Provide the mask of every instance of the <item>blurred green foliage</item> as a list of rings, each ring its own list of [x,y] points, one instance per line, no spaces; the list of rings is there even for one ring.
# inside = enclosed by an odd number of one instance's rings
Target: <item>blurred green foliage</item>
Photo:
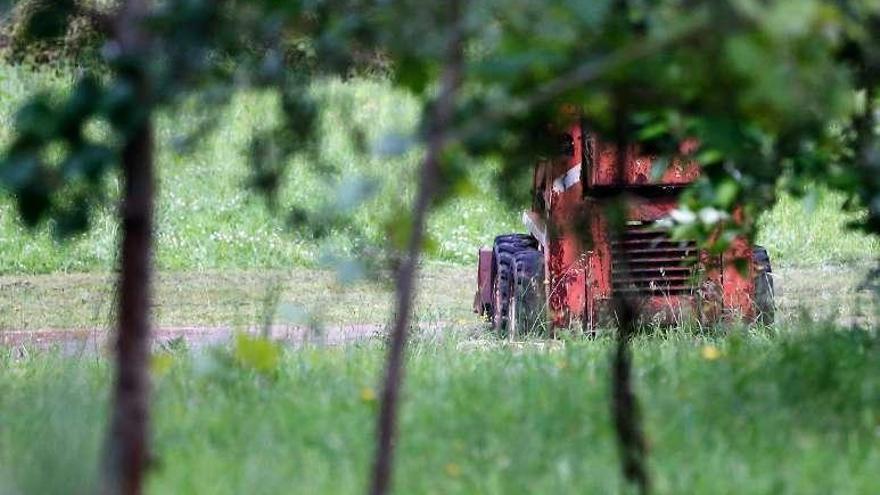
[[[277,372],[282,350],[279,344],[267,338],[254,337],[244,333],[236,335],[233,352],[235,361],[239,366],[263,375],[272,376]]]
[[[430,113],[445,48],[453,35],[466,39],[466,67],[452,143],[444,155],[437,204],[473,188],[471,170],[488,161],[499,164],[498,185],[506,198],[522,199],[523,180],[537,159],[558,154],[556,134],[573,114],[584,117],[591,129],[610,140],[637,143],[664,162],[676,154],[683,139],[697,138],[704,174],[682,199],[683,214],[674,219],[679,234],[707,238],[736,205],[744,205],[748,223],[728,226],[732,233],[754,234],[754,219],[775,202],[780,188],[803,195],[807,184],[824,184],[844,195],[847,208],[867,210],[857,223],[873,232],[880,232],[880,168],[875,91],[880,75],[880,7],[873,2],[806,0],[696,2],[686,1],[486,0],[468,3],[461,22],[451,25],[445,7],[410,1],[327,0],[316,2],[254,2],[174,0],[160,3],[147,22],[154,43],[132,59],[119,56],[111,42],[101,52],[109,73],[101,77],[85,74],[68,95],[37,95],[22,108],[0,169],[3,186],[17,199],[22,217],[31,225],[51,217],[61,236],[87,229],[94,207],[108,200],[101,181],[116,163],[122,138],[153,110],[179,108],[189,98],[201,103],[202,119],[185,142],[199,141],[216,128],[217,117],[235,93],[256,89],[277,95],[278,121],[255,131],[249,143],[250,185],[263,192],[273,208],[293,162],[333,181],[341,168],[321,155],[319,105],[308,88],[329,77],[350,77],[371,60],[396,86],[409,92]],[[356,225],[347,213],[377,190],[367,182],[338,181],[343,203],[330,201],[320,210],[288,205],[289,224],[318,238]],[[72,19],[79,5],[62,2],[32,14],[24,28],[35,38],[54,36],[62,31],[57,19]],[[408,135],[384,139],[383,152],[399,154],[418,147],[428,123],[423,122]],[[132,69],[149,76],[152,94],[146,109],[137,106],[125,78]],[[407,237],[406,215],[387,225],[391,248]],[[364,128],[349,127],[352,144],[366,151]]]
[[[157,120],[158,167],[156,268],[162,271],[281,268],[316,265],[355,258],[383,258],[388,238],[388,225],[406,211],[414,193],[414,176],[420,155],[415,149],[402,154],[392,153],[395,139],[405,140],[417,125],[421,109],[416,99],[382,81],[362,79],[317,82],[309,90],[320,103],[320,151],[326,167],[339,171],[329,175],[316,172],[302,159],[294,159],[281,183],[274,214],[243,187],[251,177],[244,156],[251,135],[277,122],[275,96],[262,92],[239,94],[218,114],[212,132],[193,144],[186,139],[202,124],[199,98],[195,98],[176,111],[161,112]],[[93,212],[92,229],[61,244],[52,241],[52,222],[29,233],[17,218],[14,197],[0,197],[0,273],[107,272],[115,267],[117,234],[112,203]],[[519,210],[504,206],[490,183],[495,164],[481,164],[472,168],[474,189],[436,210],[428,226],[435,249],[428,258],[463,263],[471,263],[477,246],[487,241],[487,233],[519,229]],[[71,82],[70,70],[61,75],[19,67],[5,67],[0,85],[0,147],[11,139],[14,112],[34,87],[63,93]],[[311,232],[291,230],[283,213],[294,207],[305,210],[311,218],[353,216],[350,222],[334,221],[323,238],[315,239]],[[349,127],[364,128],[367,150],[359,150],[349,137]],[[356,208],[348,195],[360,196],[368,187],[375,194]],[[117,180],[108,180],[108,198],[117,195]],[[331,252],[333,259],[322,259],[321,252]]]

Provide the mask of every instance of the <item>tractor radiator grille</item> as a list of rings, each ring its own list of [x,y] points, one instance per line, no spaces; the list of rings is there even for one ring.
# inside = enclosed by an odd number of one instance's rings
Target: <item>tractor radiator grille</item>
[[[695,291],[694,272],[698,258],[696,243],[692,241],[673,241],[666,232],[647,223],[629,224],[622,238],[612,242],[612,285],[614,292],[644,295],[678,295],[689,294]]]

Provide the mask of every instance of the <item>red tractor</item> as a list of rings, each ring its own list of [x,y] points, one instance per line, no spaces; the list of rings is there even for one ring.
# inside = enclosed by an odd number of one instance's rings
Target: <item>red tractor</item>
[[[522,216],[529,233],[496,236],[493,247],[479,250],[478,287],[474,304],[475,311],[490,319],[498,330],[512,334],[526,332],[549,323],[553,327],[579,325],[590,334],[615,318],[612,302],[616,296],[625,297],[635,306],[641,322],[667,324],[698,321],[708,325],[728,317],[771,323],[773,316],[773,287],[769,257],[765,249],[738,238],[720,255],[698,248],[696,243],[673,240],[661,224],[676,208],[681,191],[700,176],[699,164],[683,159],[672,160],[661,177],[652,177],[652,159],[633,146],[620,154],[616,146],[601,141],[577,124],[568,129],[564,156],[537,164],[534,171],[532,208]],[[612,231],[607,212],[608,198],[619,198],[623,193],[627,199],[625,226]],[[683,143],[683,157],[694,148],[695,143]]]

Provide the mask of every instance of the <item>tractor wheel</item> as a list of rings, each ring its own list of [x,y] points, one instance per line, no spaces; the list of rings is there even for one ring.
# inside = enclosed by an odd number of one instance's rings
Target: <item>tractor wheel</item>
[[[756,268],[756,273],[754,281],[755,291],[754,301],[756,313],[756,321],[764,325],[768,326],[773,324],[775,315],[774,290],[774,285],[771,265],[769,255],[766,249],[760,246],[753,247],[753,262]]]
[[[505,245],[537,246],[537,242],[531,235],[525,234],[507,234],[503,235],[500,235],[496,237],[493,244],[494,246]]]
[[[528,248],[517,253],[514,257],[514,285],[508,315],[508,332],[511,337],[524,334],[535,333],[542,329],[545,323],[544,292],[544,261],[542,253],[535,248]]]
[[[513,286],[513,269],[514,263],[512,253],[501,252],[495,255],[493,290],[493,303],[492,320],[493,326],[498,333],[503,335],[507,332],[510,300]]]
[[[510,234],[496,237],[493,249],[493,285],[492,320],[494,328],[502,335],[506,335],[508,328],[508,321],[510,314],[510,304],[514,289],[514,274],[516,263],[516,255],[522,251],[536,248],[538,242],[530,236],[521,234]]]

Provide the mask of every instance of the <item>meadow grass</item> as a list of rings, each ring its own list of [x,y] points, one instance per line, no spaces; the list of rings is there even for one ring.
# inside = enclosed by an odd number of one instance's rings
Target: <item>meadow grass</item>
[[[777,260],[783,264],[801,266],[836,265],[851,263],[868,264],[880,255],[880,240],[848,226],[861,216],[857,213],[843,212],[844,197],[820,187],[813,187],[804,199],[799,199],[783,193],[774,208],[766,212],[759,220],[758,243],[768,248],[772,260]]]
[[[736,330],[709,335],[679,334],[644,336],[634,341],[635,381],[642,404],[650,452],[650,470],[657,493],[874,493],[880,479],[880,342],[875,334],[806,324],[773,332]],[[462,332],[438,338],[418,335],[409,350],[395,484],[397,493],[621,493],[622,489],[608,404],[609,340],[507,343]],[[351,346],[289,349],[269,368],[252,366],[227,349],[201,352],[170,351],[154,357],[156,463],[149,479],[149,493],[358,493],[365,489],[371,456],[373,423],[377,408],[375,387],[385,354],[380,342]],[[39,354],[0,362],[0,493],[87,493],[94,487],[110,371],[104,358],[88,358],[78,361]]]
[[[311,210],[329,209],[354,179],[375,183],[376,196],[354,211],[357,230],[345,229],[330,232],[329,238],[318,243],[307,234],[292,230],[285,222],[284,208],[271,213],[262,198],[245,187],[248,178],[247,145],[252,134],[271,125],[278,113],[274,98],[260,93],[244,94],[213,114],[189,106],[177,113],[160,115],[157,126],[159,184],[156,263],[160,270],[188,270],[274,268],[320,264],[325,254],[361,255],[383,247],[388,237],[387,224],[396,220],[414,194],[413,175],[419,153],[411,152],[395,158],[358,150],[351,140],[351,128],[363,131],[371,148],[378,145],[384,136],[412,134],[420,113],[418,102],[404,94],[393,91],[384,82],[363,80],[352,83],[330,81],[312,90],[316,98],[325,103],[322,118],[321,159],[333,172],[322,176],[300,160],[292,160],[279,198],[282,206],[298,205]],[[110,271],[115,265],[117,231],[110,204],[95,216],[93,230],[63,245],[54,241],[47,226],[29,234],[19,223],[10,197],[0,197],[0,274]],[[492,235],[517,229],[518,216],[492,194],[487,166],[476,172],[469,195],[439,208],[432,220],[432,259],[459,262],[470,261],[481,243],[491,242]],[[65,90],[71,76],[32,72],[19,67],[5,67],[0,79],[0,145],[10,140],[15,108],[35,89]],[[216,129],[194,149],[181,150],[178,143],[205,119],[216,119]]]
[[[842,230],[850,216],[841,213],[839,196],[822,192],[811,206],[787,196],[762,217],[759,242],[769,247],[774,262],[793,269],[776,273],[789,289],[780,296],[787,317],[778,330],[642,336],[634,342],[636,378],[650,446],[650,467],[658,493],[873,493],[880,481],[880,345],[875,334],[799,322],[791,316],[805,303],[812,310],[835,309],[834,295],[852,291],[880,250],[877,240]],[[175,148],[181,137],[197,126],[201,113],[191,108],[158,119],[159,165],[156,322],[160,325],[249,325],[260,321],[264,295],[275,285],[282,287],[276,320],[306,311],[331,324],[384,323],[391,312],[389,286],[366,284],[342,287],[329,272],[317,269],[324,251],[344,256],[374,253],[387,240],[386,226],[412,198],[416,151],[393,159],[357,151],[345,129],[353,126],[365,130],[368,143],[378,143],[386,133],[411,133],[419,113],[419,103],[379,81],[330,82],[312,90],[324,102],[322,158],[337,171],[321,177],[302,161],[292,162],[280,203],[326,209],[351,176],[376,182],[379,194],[356,212],[358,229],[333,231],[322,243],[291,229],[246,188],[245,145],[252,132],[271,124],[275,110],[272,98],[255,92],[243,95],[214,115],[218,126],[205,142],[184,154]],[[396,483],[397,493],[614,493],[622,490],[608,413],[608,339],[508,344],[490,337],[469,312],[475,249],[499,233],[521,230],[518,211],[496,197],[489,166],[474,174],[472,193],[435,211],[429,229],[436,248],[428,254],[417,318],[450,322],[463,330],[437,338],[418,336],[409,351]],[[365,489],[371,453],[377,382],[385,354],[381,340],[351,346],[288,348],[267,373],[242,362],[231,349],[159,352],[154,358],[156,463],[149,481],[150,493],[355,493]],[[2,348],[0,360],[0,493],[93,493],[112,371],[102,355],[76,359]],[[0,328],[91,328],[109,322],[117,232],[110,204],[96,215],[93,230],[68,243],[56,244],[46,227],[30,234],[19,225],[10,198],[3,196],[0,207]],[[17,67],[0,67],[0,145],[9,140],[13,111],[34,88],[65,89],[71,74],[36,73]],[[705,345],[721,350],[718,359],[706,359]],[[848,272],[821,266],[848,263]]]
[[[355,212],[355,228],[339,228],[320,243],[284,223],[284,209],[272,214],[258,195],[245,188],[248,169],[244,153],[252,132],[269,127],[278,113],[273,97],[257,93],[245,93],[215,112],[207,112],[194,103],[173,114],[163,113],[157,121],[159,185],[156,264],[160,271],[286,268],[292,266],[318,266],[331,255],[344,257],[377,253],[389,238],[386,225],[398,218],[414,194],[413,173],[420,153],[413,151],[394,158],[358,150],[351,139],[350,128],[363,131],[369,149],[379,145],[386,136],[412,134],[421,110],[417,101],[380,81],[360,80],[351,82],[329,81],[313,88],[314,95],[322,102],[322,162],[336,171],[322,176],[301,160],[292,160],[279,201],[284,206],[298,205],[314,211],[332,208],[354,179],[375,183],[378,194]],[[842,229],[851,216],[841,214],[839,196],[819,193],[814,208],[805,209],[802,203],[784,195],[778,206],[763,217],[759,241],[768,247],[774,260],[787,264],[822,264],[864,261],[880,252],[877,240]],[[11,199],[0,194],[0,274],[79,272],[107,272],[115,269],[117,231],[111,203],[95,216],[92,231],[64,244],[55,243],[46,226],[31,234],[19,224]],[[429,231],[434,249],[427,254],[429,259],[472,264],[478,246],[490,243],[494,235],[522,230],[518,209],[504,203],[491,183],[492,166],[475,167],[469,194],[447,204],[432,214]],[[71,73],[34,72],[21,67],[3,66],[0,75],[0,146],[11,138],[14,111],[33,90],[47,89],[62,92],[71,83]],[[214,119],[216,127],[206,140],[186,152],[180,150],[180,140],[204,121]],[[111,197],[116,184],[110,183]]]

